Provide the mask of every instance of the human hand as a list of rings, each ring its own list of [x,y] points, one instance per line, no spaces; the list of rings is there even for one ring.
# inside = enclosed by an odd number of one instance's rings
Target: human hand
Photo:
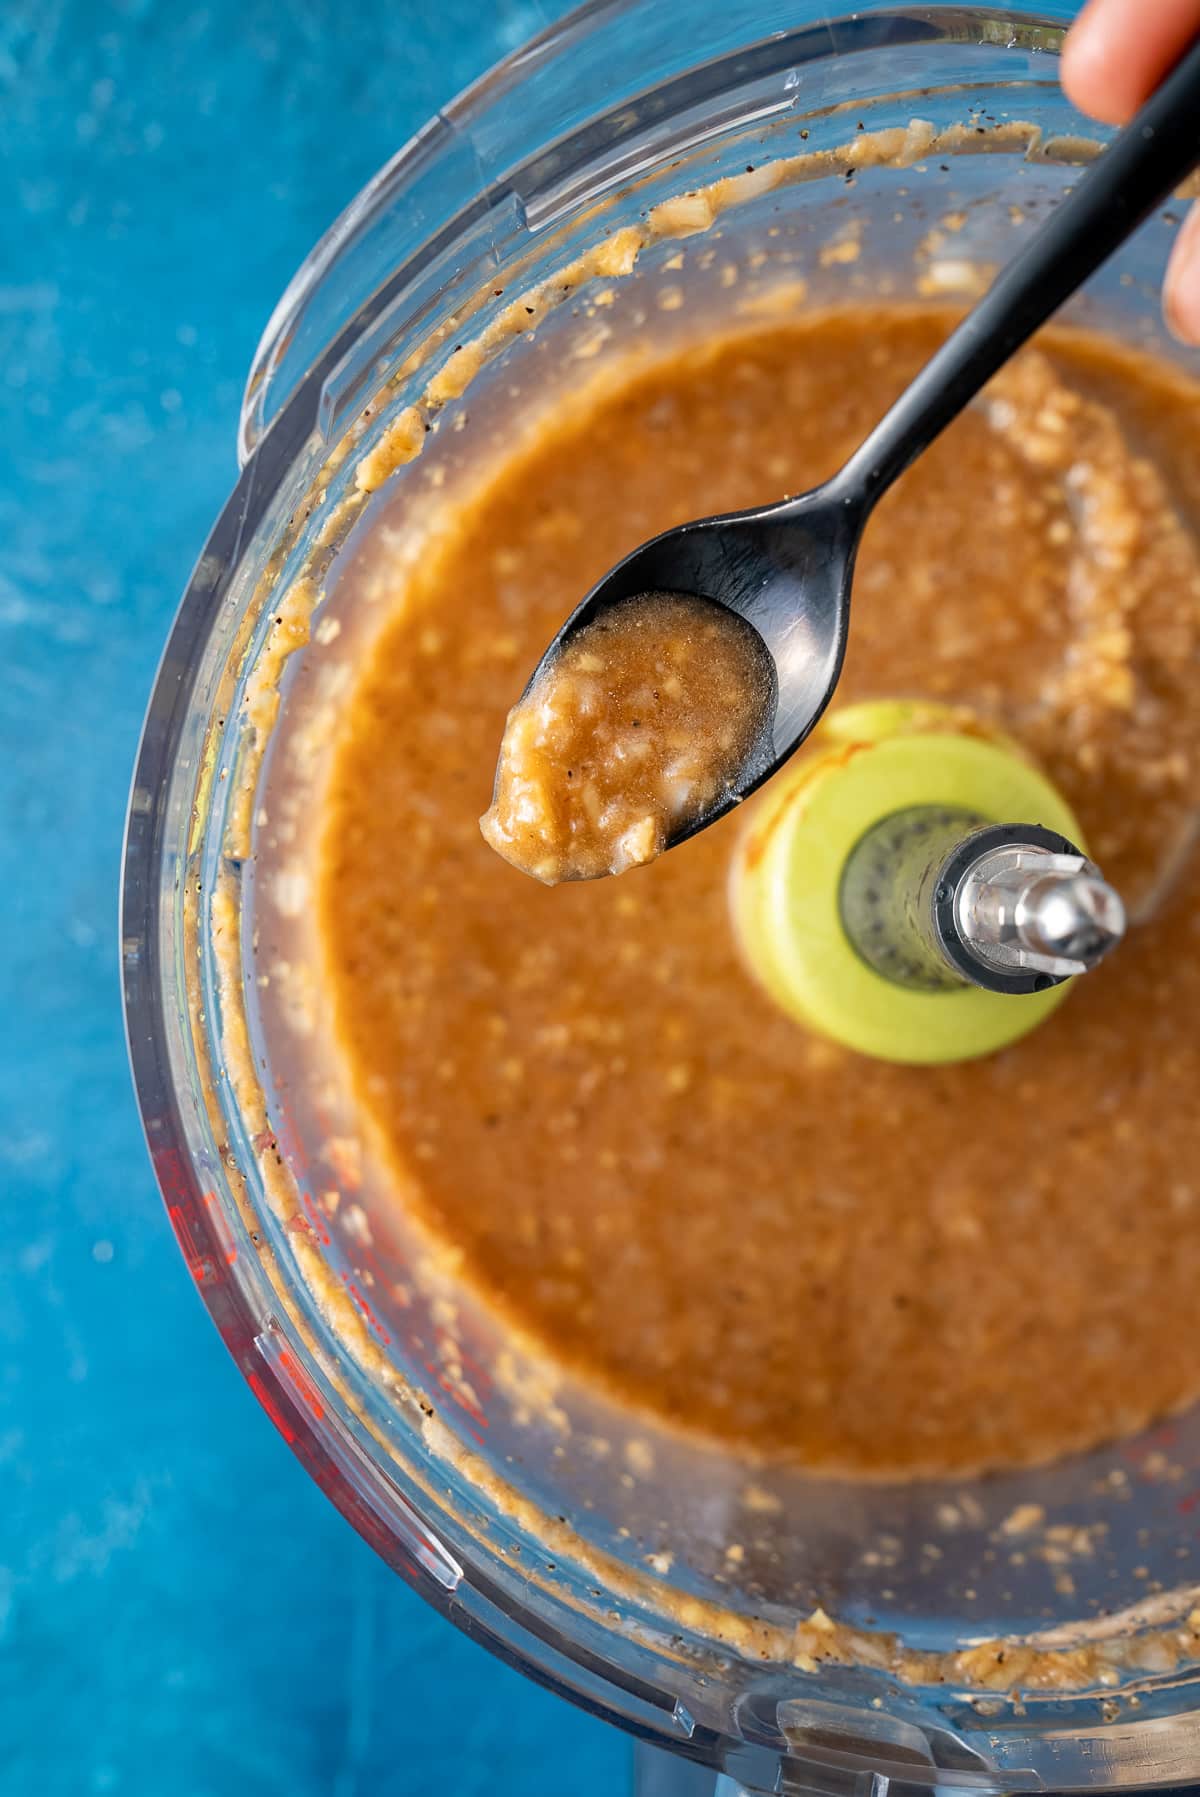
[[[1063,87],[1073,104],[1096,119],[1122,125],[1151,94],[1200,32],[1200,0],[1089,0],[1065,39],[1061,69]],[[1184,342],[1200,344],[1200,210],[1192,206],[1173,245],[1164,285],[1164,313],[1171,331]]]

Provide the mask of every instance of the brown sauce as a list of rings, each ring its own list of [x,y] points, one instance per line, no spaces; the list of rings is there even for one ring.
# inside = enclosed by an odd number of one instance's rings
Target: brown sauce
[[[547,884],[619,873],[653,860],[679,831],[698,822],[734,784],[763,731],[773,690],[769,653],[750,624],[717,604],[684,594],[654,593],[622,600],[572,637],[509,715],[502,743],[492,806],[480,822],[484,837],[509,863]]]
[[[871,1063],[808,1036],[762,995],[737,960],[725,891],[738,814],[625,879],[547,889],[514,877],[478,834],[507,704],[581,593],[641,540],[687,518],[766,502],[829,477],[945,333],[936,310],[852,311],[726,340],[658,366],[513,456],[415,574],[397,572],[396,615],[363,667],[338,748],[324,822],[320,911],[336,1025],[362,1104],[384,1136],[422,1223],[460,1251],[464,1279],[553,1356],[629,1403],[743,1449],[872,1476],[1014,1464],[1056,1455],[1132,1428],[1200,1393],[1200,1356],[1190,1324],[1200,1275],[1200,940],[1190,872],[1048,1024],[988,1060],[929,1069]],[[969,704],[1024,742],[1080,815],[1091,850],[1136,912],[1190,823],[1200,769],[1200,564],[1190,522],[1200,499],[1200,409],[1183,378],[1099,341],[1051,332],[920,460],[872,518],[857,566],[851,644],[840,698],[923,695]],[[374,578],[390,555],[382,532],[368,558]]]

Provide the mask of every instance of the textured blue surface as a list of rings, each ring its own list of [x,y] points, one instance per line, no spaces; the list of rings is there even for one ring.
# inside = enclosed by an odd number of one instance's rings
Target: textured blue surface
[[[7,0],[0,13],[0,922],[0,1791],[68,1797],[104,1792],[202,1797],[353,1797],[365,1793],[619,1790],[629,1759],[623,1740],[499,1666],[436,1619],[376,1561],[300,1471],[236,1374],[189,1283],[154,1190],[129,1089],[119,1017],[115,909],[122,815],[138,727],[159,650],[192,562],[233,479],[239,386],[263,323],[293,268],[330,219],[413,128],[464,82],[561,8],[515,0],[206,1]]]

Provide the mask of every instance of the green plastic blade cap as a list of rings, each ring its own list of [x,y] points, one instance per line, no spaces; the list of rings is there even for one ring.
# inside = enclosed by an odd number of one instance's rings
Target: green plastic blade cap
[[[846,859],[868,829],[896,811],[923,805],[962,808],[991,822],[1041,824],[1084,848],[1078,821],[1060,795],[1014,743],[981,727],[960,709],[883,700],[835,712],[806,755],[780,775],[740,846],[732,875],[731,894],[736,929],[750,967],[776,1003],[808,1028],[869,1056],[910,1064],[943,1063],[985,1056],[1013,1042],[1041,1023],[1064,1001],[1072,981],[1026,996],[1005,996],[966,986],[940,992],[918,992],[890,983],[861,960],[842,927],[838,898]]]

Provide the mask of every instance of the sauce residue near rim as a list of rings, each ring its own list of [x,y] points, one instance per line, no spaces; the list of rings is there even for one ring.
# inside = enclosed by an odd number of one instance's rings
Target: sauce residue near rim
[[[651,368],[510,455],[418,569],[397,568],[394,617],[364,660],[336,752],[323,823],[319,918],[335,1025],[362,1106],[386,1142],[406,1204],[459,1255],[463,1279],[554,1359],[630,1404],[744,1450],[875,1477],[1043,1460],[1135,1427],[1200,1392],[1200,1360],[1186,1326],[1200,1273],[1200,955],[1187,880],[1046,1027],[986,1061],[920,1070],[864,1061],[805,1035],[761,994],[737,961],[724,891],[738,820],[723,821],[628,880],[572,884],[552,893],[512,875],[478,835],[507,702],[582,591],[640,541],[689,517],[764,503],[829,476],[945,334],[937,309],[861,309],[724,339]],[[841,697],[926,696],[971,704],[1033,751],[1080,816],[1092,851],[1135,908],[1189,823],[1200,760],[1200,563],[1189,519],[1200,499],[1197,390],[1167,368],[1079,334],[1048,333],[912,469],[871,520],[858,563],[853,630]],[[382,532],[366,554],[376,581],[391,551]]]
[[[682,593],[649,593],[620,600],[570,638],[509,714],[500,752],[492,805],[481,821],[483,836],[513,866],[547,884],[619,873],[654,860],[672,835],[700,821],[735,783],[769,721],[774,675],[766,646],[751,625],[719,604]]]

